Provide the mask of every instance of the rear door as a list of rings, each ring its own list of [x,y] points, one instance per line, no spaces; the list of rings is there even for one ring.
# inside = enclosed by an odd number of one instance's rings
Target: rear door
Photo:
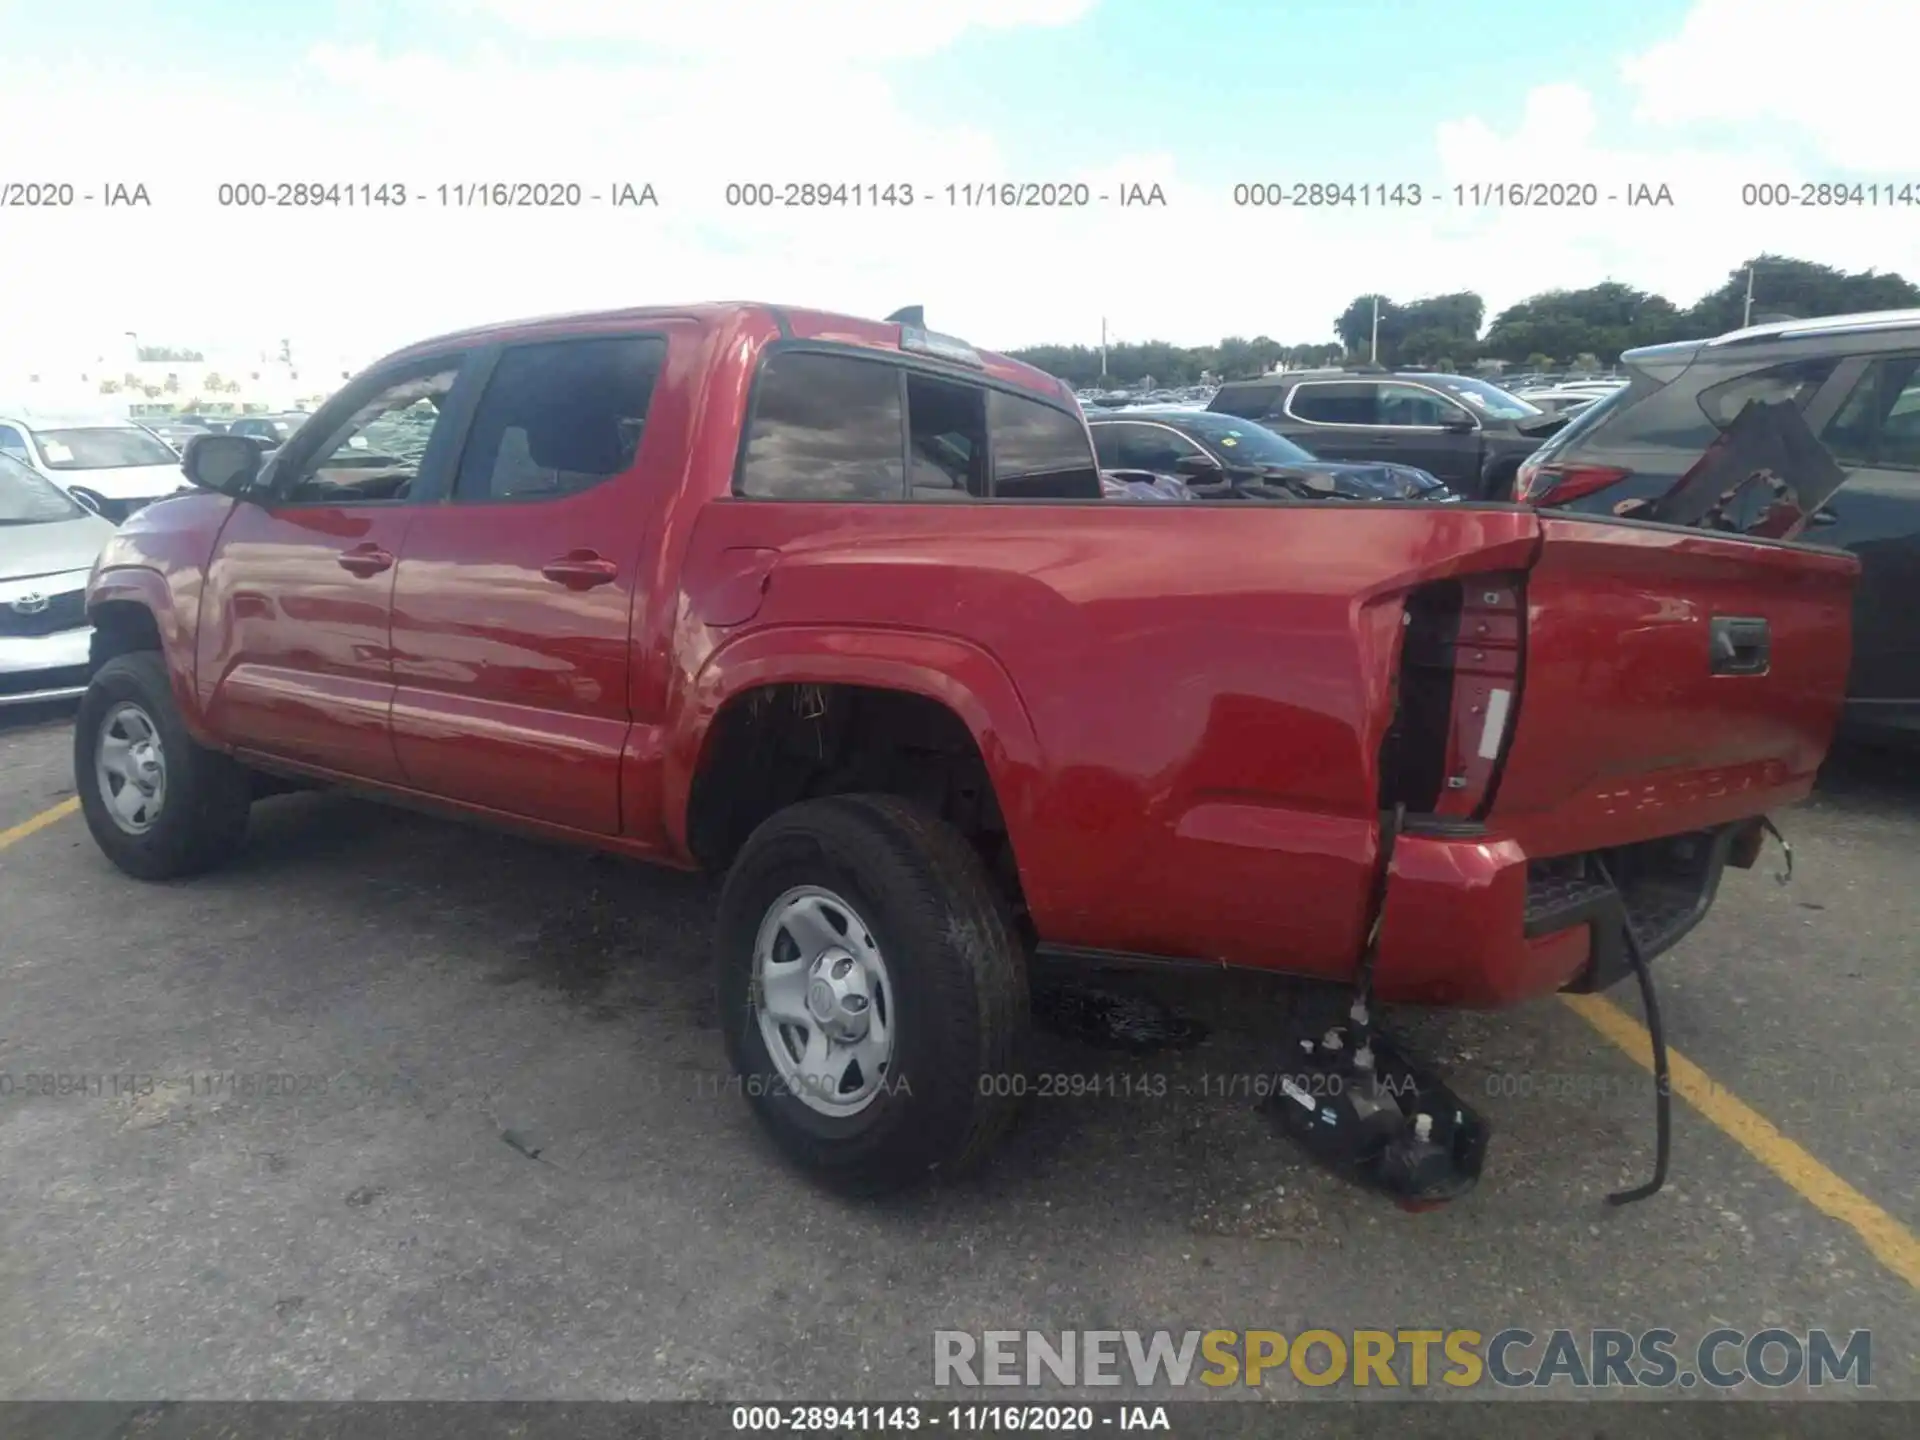
[[[674,326],[642,333],[565,338],[491,350],[446,502],[417,517],[407,533],[394,584],[393,743],[407,784],[438,797],[484,805],[517,817],[607,836],[621,832],[621,761],[633,720],[628,697],[630,634],[658,541],[663,509],[676,483],[674,436],[657,434],[648,424]]]
[[[1660,526],[1541,512],[1541,549],[1525,580],[1526,610],[1518,705],[1487,818],[1539,858],[1707,828],[1806,793],[1831,739],[1847,680],[1849,616],[1858,563],[1845,553]]]

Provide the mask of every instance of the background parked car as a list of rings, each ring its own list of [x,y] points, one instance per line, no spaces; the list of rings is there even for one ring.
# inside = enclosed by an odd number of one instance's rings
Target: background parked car
[[[86,615],[85,588],[92,565],[115,528],[110,522],[90,512],[52,482],[6,454],[0,454],[0,708],[77,696],[84,690],[89,674],[91,631]]]
[[[1222,385],[1209,404],[1209,410],[1257,421],[1322,458],[1358,462],[1383,462],[1419,467],[1435,476],[1465,499],[1510,499],[1514,475],[1521,460],[1563,422],[1489,382],[1473,377],[1423,372],[1322,370],[1279,373]]]
[[[1183,480],[1200,497],[1267,490],[1300,498],[1346,498],[1366,500],[1450,500],[1456,498],[1435,476],[1410,465],[1347,463],[1323,460],[1261,424],[1204,410],[1161,406],[1090,415],[1089,422],[1101,467],[1107,471],[1161,475]]]
[[[194,435],[212,433],[212,427],[192,417],[180,416],[167,416],[139,420],[137,423],[165,440],[176,452],[183,451],[185,445]]]
[[[1630,386],[1591,407],[1554,437],[1521,468],[1519,495],[1530,503],[1661,520],[1663,500],[1749,403],[1787,407],[1845,472],[1842,486],[1813,511],[1802,539],[1853,550],[1864,566],[1856,597],[1847,721],[1854,730],[1920,733],[1920,310],[1791,321],[1627,352]],[[1734,529],[1756,523],[1764,501],[1754,495],[1727,518]]]
[[[309,417],[304,413],[295,412],[270,415],[241,417],[231,422],[226,433],[241,435],[258,440],[263,448],[270,451],[279,448],[299,427]]]
[[[76,416],[0,411],[0,452],[13,456],[116,524],[146,504],[188,488],[178,453],[162,438],[138,424],[119,417]]]

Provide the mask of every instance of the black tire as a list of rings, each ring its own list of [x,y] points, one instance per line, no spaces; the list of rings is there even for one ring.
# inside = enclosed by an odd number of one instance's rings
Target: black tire
[[[102,851],[122,871],[141,880],[163,881],[201,873],[228,861],[244,839],[252,797],[251,775],[231,758],[194,743],[179,715],[164,659],[156,652],[143,651],[121,655],[105,662],[94,675],[77,711],[74,734],[75,787],[89,830]],[[94,764],[101,728],[124,701],[137,705],[151,720],[165,756],[165,794],[158,813],[144,833],[133,834],[116,822],[103,795]]]
[[[847,1193],[874,1194],[965,1171],[981,1160],[1009,1128],[1019,1108],[1030,1004],[1025,951],[985,864],[958,831],[918,806],[888,795],[846,795],[800,802],[774,815],[751,834],[731,868],[721,897],[716,949],[719,1013],[730,1060],[750,1105],[782,1151],[808,1173]],[[828,889],[859,911],[882,955],[893,994],[894,1050],[886,1082],[863,1110],[851,1115],[826,1115],[807,1105],[774,1067],[751,998],[756,934],[776,899],[800,885]]]

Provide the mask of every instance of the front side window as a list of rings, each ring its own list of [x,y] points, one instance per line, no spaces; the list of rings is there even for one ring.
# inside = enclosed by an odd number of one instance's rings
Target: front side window
[[[11,426],[0,425],[0,454],[11,455],[23,461],[27,459],[29,454],[24,437],[20,431]]]
[[[165,465],[178,467],[180,456],[162,440],[148,430],[131,426],[92,426],[35,430],[35,439],[46,468],[63,472]]]
[[[989,393],[988,414],[993,456],[993,495],[1002,499],[1102,499],[1103,493],[1084,421],[1064,411],[1024,397],[996,390]]]
[[[442,420],[443,408],[460,371],[457,362],[444,367],[389,383],[378,390],[327,435],[280,492],[281,503],[297,505],[331,505],[407,499],[418,480],[426,447]]]
[[[520,500],[561,497],[579,493],[633,467],[655,387],[665,359],[667,342],[656,337],[612,337],[549,342],[508,349],[493,371],[469,432],[453,491],[455,501]]]
[[[1471,418],[1463,407],[1430,390],[1416,386],[1390,383],[1378,386],[1378,425],[1405,428],[1433,428]]]
[[[756,385],[748,437],[737,489],[744,496],[779,500],[884,501],[902,499],[905,493],[903,416],[898,368],[884,362],[792,351],[772,354],[763,365]]]
[[[1378,425],[1376,386],[1364,383],[1340,382],[1302,383],[1293,392],[1288,408],[1295,417],[1317,424],[1356,426]]]

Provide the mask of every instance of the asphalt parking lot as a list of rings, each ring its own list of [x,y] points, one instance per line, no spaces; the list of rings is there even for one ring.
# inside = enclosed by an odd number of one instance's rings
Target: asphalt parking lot
[[[0,1199],[0,1396],[7,1398],[877,1398],[929,1393],[935,1329],[1620,1326],[1871,1329],[1876,1396],[1919,1399],[1920,1111],[1912,1049],[1920,1029],[1920,764],[1846,751],[1814,801],[1782,819],[1799,861],[1792,886],[1776,884],[1777,850],[1728,880],[1712,919],[1660,966],[1670,1043],[1788,1143],[1737,1135],[1678,1101],[1673,1183],[1655,1200],[1615,1212],[1602,1199],[1652,1164],[1652,1093],[1644,1071],[1576,1009],[1556,999],[1501,1016],[1410,1014],[1403,1021],[1496,1127],[1481,1189],[1449,1210],[1412,1216],[1347,1190],[1305,1164],[1246,1099],[1214,1095],[1209,1077],[1260,1072],[1294,994],[1265,981],[1161,986],[1208,1034],[1197,1048],[1138,1058],[1049,1037],[1039,1069],[1090,1076],[1165,1072],[1169,1093],[1042,1099],[982,1177],[945,1190],[864,1206],[827,1197],[785,1171],[727,1086],[705,968],[712,885],[318,793],[263,801],[241,863],[191,884],[145,887],[112,871],[70,812],[0,848]],[[71,798],[65,714],[0,718],[0,833]],[[107,1078],[66,1095],[25,1093],[33,1075]],[[1609,997],[1637,1018],[1630,987]]]

